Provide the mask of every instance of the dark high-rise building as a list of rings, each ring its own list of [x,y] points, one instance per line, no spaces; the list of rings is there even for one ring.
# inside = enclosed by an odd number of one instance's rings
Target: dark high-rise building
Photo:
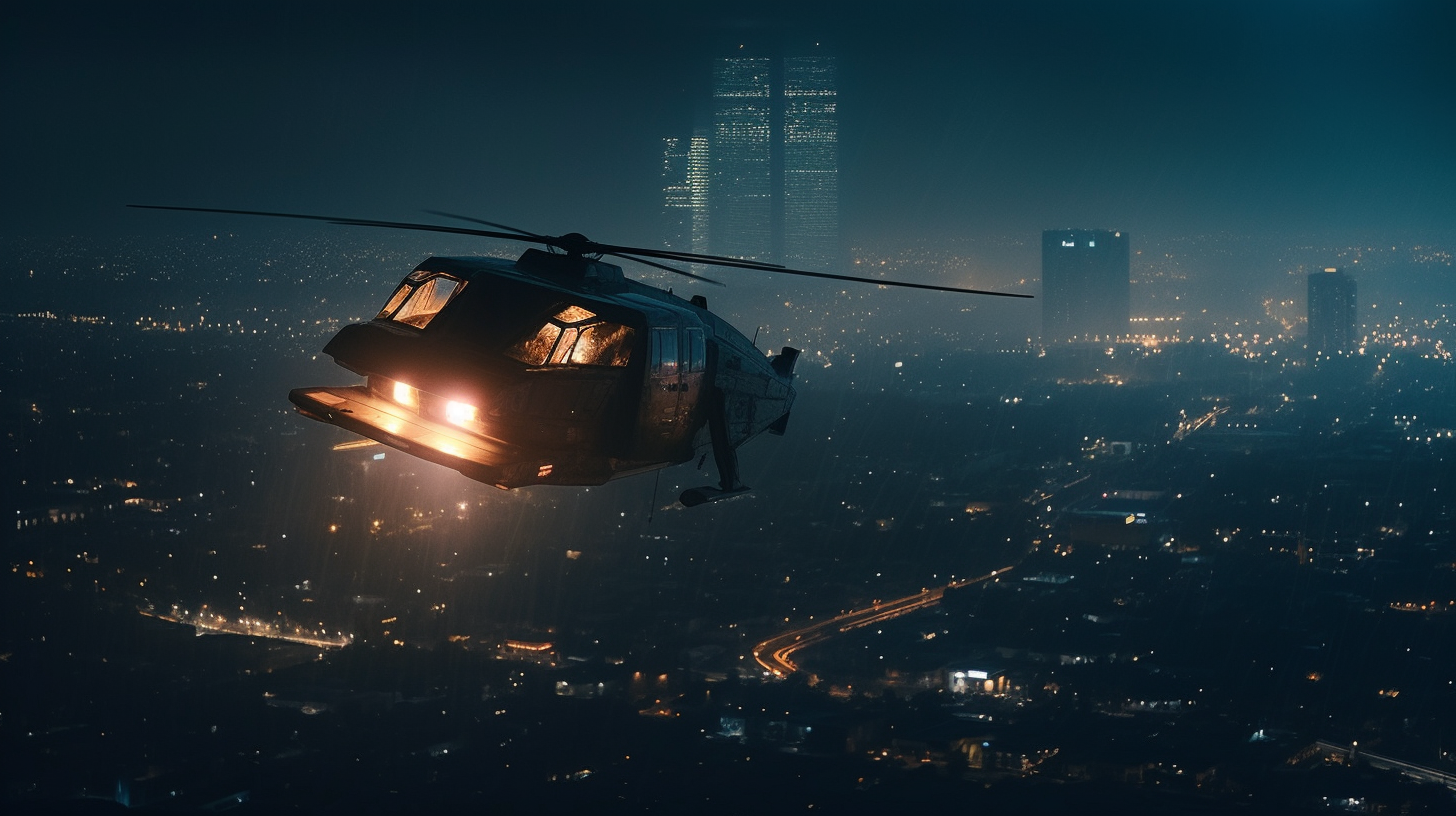
[[[1337,268],[1331,267],[1308,274],[1307,309],[1308,320],[1307,351],[1311,360],[1323,356],[1332,356],[1353,351],[1356,343],[1356,286],[1354,281]]]
[[[1098,230],[1047,230],[1042,235],[1042,269],[1043,341],[1050,343],[1098,340],[1109,341],[1127,333],[1130,313],[1130,256],[1128,235],[1120,231]]]

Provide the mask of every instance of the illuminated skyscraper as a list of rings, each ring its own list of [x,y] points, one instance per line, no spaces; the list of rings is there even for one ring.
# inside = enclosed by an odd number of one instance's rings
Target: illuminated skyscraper
[[[710,227],[709,216],[710,144],[706,129],[696,130],[691,138],[688,155],[688,186],[689,200],[692,214],[691,231],[691,251],[701,253],[709,253]]]
[[[708,138],[705,130],[697,130],[690,139],[674,137],[664,138],[662,177],[664,200],[664,246],[672,250],[702,253],[709,253],[708,181],[709,177]]]
[[[663,156],[662,177],[664,201],[663,240],[665,248],[680,251],[691,251],[691,233],[693,217],[689,176],[690,148],[691,140],[674,137],[663,138]]]
[[[764,58],[730,58],[717,60],[714,67],[713,98],[713,129],[710,149],[709,212],[711,251],[715,254],[772,261],[774,237],[773,198],[773,101],[772,60]]]
[[[1100,340],[1109,341],[1127,333],[1130,309],[1130,260],[1128,235],[1119,231],[1097,230],[1047,230],[1042,235],[1042,269],[1043,341],[1051,343]]]
[[[1307,306],[1308,321],[1307,352],[1311,360],[1324,356],[1332,356],[1353,351],[1357,337],[1356,326],[1356,286],[1354,281],[1337,268],[1331,267],[1308,275]]]
[[[711,127],[694,133],[692,140],[664,139],[663,201],[666,218],[664,242],[673,248],[777,262],[814,269],[832,267],[838,256],[838,122],[835,60],[828,57],[796,57],[779,60],[757,57],[734,57],[714,61]]]
[[[836,66],[833,58],[817,57],[784,58],[783,123],[783,253],[786,264],[814,269],[830,267],[838,257],[838,179]]]

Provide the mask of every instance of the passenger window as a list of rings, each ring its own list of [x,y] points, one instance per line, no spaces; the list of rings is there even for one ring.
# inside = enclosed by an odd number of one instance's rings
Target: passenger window
[[[632,328],[620,324],[599,320],[595,314],[581,307],[572,305],[560,311],[533,333],[519,340],[505,351],[507,356],[532,366],[556,365],[570,365],[624,367],[629,364],[634,333]]]
[[[704,335],[702,329],[690,328],[686,330],[688,344],[687,367],[687,372],[699,372],[706,369],[706,359]]]
[[[654,328],[652,336],[652,363],[654,375],[671,377],[678,373],[679,350],[678,345],[678,334],[676,328]]]

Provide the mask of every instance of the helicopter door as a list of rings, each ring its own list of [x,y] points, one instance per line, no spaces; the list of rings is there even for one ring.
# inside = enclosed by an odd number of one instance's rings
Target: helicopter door
[[[685,428],[689,427],[691,419],[700,397],[706,364],[706,350],[703,330],[699,328],[686,328],[683,334],[683,345],[681,357],[681,383],[679,388],[678,423]]]
[[[644,440],[654,447],[673,444],[677,440],[683,382],[683,367],[680,357],[679,333],[677,327],[655,327],[650,330],[650,355],[641,430]]]

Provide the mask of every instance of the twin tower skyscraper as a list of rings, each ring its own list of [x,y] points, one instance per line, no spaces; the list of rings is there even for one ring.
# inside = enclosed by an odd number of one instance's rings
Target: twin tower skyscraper
[[[737,57],[713,60],[711,108],[689,135],[664,138],[662,173],[666,246],[676,250],[746,258],[813,270],[831,268],[839,259],[839,141],[837,70],[834,58],[825,56]]]
[[[722,57],[711,62],[711,104],[690,133],[663,139],[662,180],[665,247],[680,251],[745,258],[812,270],[831,270],[840,260],[839,201],[839,120],[836,60],[828,56]],[[1043,336],[1048,342],[1111,341],[1127,333],[1129,321],[1129,238],[1124,232],[1099,230],[1047,230],[1043,235]]]

